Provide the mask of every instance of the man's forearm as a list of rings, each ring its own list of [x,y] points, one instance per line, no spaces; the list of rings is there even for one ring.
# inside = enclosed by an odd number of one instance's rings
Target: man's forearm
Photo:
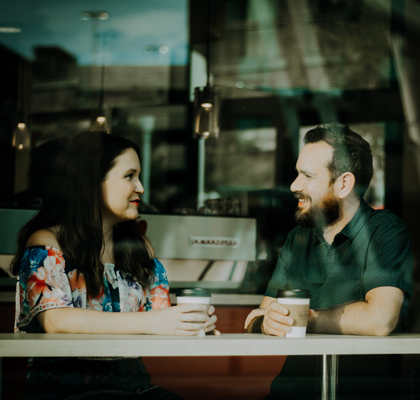
[[[344,313],[344,309],[349,304],[345,304],[340,306],[328,309],[324,309],[316,310],[315,315],[309,318],[308,321],[307,331],[314,333],[343,334],[343,330],[341,326],[341,319]]]
[[[379,336],[386,336],[394,329],[398,320],[398,313],[393,313],[396,317],[392,318],[388,316],[392,314],[391,310],[378,309],[365,301],[358,301],[350,304],[346,304],[330,309],[322,310],[318,310],[315,315],[308,320],[308,332],[335,334],[345,334]]]

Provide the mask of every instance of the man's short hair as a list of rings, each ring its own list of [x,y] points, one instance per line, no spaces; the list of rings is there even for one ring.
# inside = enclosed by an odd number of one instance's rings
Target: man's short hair
[[[333,149],[333,153],[332,160],[327,165],[331,178],[332,183],[345,172],[351,172],[355,177],[355,191],[358,196],[363,197],[369,185],[373,175],[373,170],[372,153],[369,143],[358,134],[350,129],[348,126],[342,126],[335,123],[330,125],[320,126],[308,131],[303,139],[305,144],[324,141],[330,145]]]

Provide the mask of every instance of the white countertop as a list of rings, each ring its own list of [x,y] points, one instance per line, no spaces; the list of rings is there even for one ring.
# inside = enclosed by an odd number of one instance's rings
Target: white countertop
[[[46,357],[117,356],[237,356],[268,355],[311,355],[334,354],[341,355],[372,354],[420,354],[420,334],[397,334],[386,337],[353,336],[308,334],[305,339],[288,339],[258,334],[223,334],[220,336],[186,337],[137,335],[63,334],[0,334],[0,357],[15,357],[42,356]]]

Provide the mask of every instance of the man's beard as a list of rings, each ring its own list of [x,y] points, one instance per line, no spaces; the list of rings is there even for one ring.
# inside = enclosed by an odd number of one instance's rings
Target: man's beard
[[[316,228],[322,228],[330,224],[338,219],[340,208],[338,199],[334,195],[331,189],[328,192],[318,203],[310,204],[309,208],[305,211],[298,207],[295,213],[295,219],[298,224],[303,227]],[[298,199],[304,199],[311,200],[309,196],[297,193],[294,193],[294,197]]]

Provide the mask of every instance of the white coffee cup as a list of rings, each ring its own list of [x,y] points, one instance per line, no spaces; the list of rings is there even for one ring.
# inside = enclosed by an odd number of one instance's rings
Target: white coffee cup
[[[185,288],[179,289],[176,292],[177,305],[184,304],[201,304],[206,306],[206,310],[198,313],[208,315],[208,310],[210,306],[210,301],[211,295],[210,291],[205,289],[199,288]],[[197,336],[205,336],[205,332],[203,328]]]
[[[307,290],[301,290],[297,289],[295,290],[279,290],[277,296],[278,303],[286,307],[289,311],[289,315],[294,321],[293,325],[290,327],[290,331],[286,333],[285,338],[304,338],[306,334],[307,323],[309,311],[310,297],[310,292]]]

